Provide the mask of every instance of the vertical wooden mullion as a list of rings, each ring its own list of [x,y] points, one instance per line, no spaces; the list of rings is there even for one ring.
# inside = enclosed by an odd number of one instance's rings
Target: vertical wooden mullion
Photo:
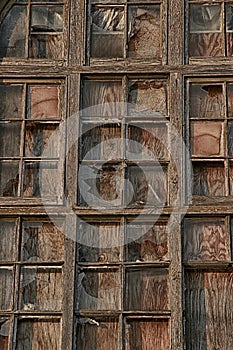
[[[122,161],[121,162],[122,168],[122,172],[121,176],[122,180],[122,204],[125,208],[126,203],[125,202],[126,197],[125,192],[126,191],[125,184],[125,174],[127,170],[126,169],[126,164],[125,159],[126,161],[127,143],[127,117],[126,119],[127,113],[127,89],[128,81],[127,76],[124,75],[122,79],[122,85],[124,100],[124,115],[121,120],[121,157]]]
[[[167,46],[168,40],[168,4],[167,0],[163,0],[161,4],[160,2],[160,30],[161,36],[160,40],[161,50],[162,63],[163,65],[167,64],[168,58],[168,44]]]
[[[184,8],[183,1],[170,0],[168,24],[169,31],[168,50],[168,65],[183,65],[184,51],[184,19],[183,21],[184,15]]]
[[[224,118],[225,116],[224,123],[223,137],[224,147],[224,158],[225,180],[225,192],[227,196],[230,194],[229,183],[229,168],[228,149],[228,134],[227,130],[228,128],[227,109],[227,95],[226,82],[224,82],[223,85],[223,89],[224,107]]]
[[[23,97],[23,116],[21,128],[20,148],[20,152],[19,171],[19,178],[18,195],[19,197],[23,195],[23,181],[24,181],[23,177],[24,160],[23,162],[24,152],[24,148],[25,130],[26,124],[25,119],[26,121],[27,107],[27,99],[28,101],[27,94],[27,85],[25,82],[24,86]]]
[[[26,24],[27,26],[26,31],[26,35],[25,52],[25,58],[28,59],[29,57],[29,48],[30,32],[31,15],[31,0],[28,0],[27,11],[27,19]]]
[[[231,219],[229,215],[225,217],[225,229],[227,234],[226,243],[226,248],[229,260],[232,261],[232,245],[231,228]]]
[[[128,6],[127,1],[124,5],[124,22],[125,24],[124,29],[125,27],[124,31],[123,46],[124,46],[123,59],[126,59],[128,55]]]
[[[224,0],[221,5],[221,23],[222,21],[221,25],[221,29],[223,38],[223,54],[226,58],[227,54],[227,50],[226,43],[227,43],[226,36],[226,24],[225,20],[226,18],[225,9],[225,5]]]

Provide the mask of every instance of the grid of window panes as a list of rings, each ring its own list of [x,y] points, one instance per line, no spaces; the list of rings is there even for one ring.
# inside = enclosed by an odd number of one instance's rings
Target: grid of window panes
[[[189,140],[190,150],[193,168],[193,188],[192,192],[194,196],[202,196],[217,197],[233,195],[233,149],[232,145],[233,119],[232,107],[233,95],[233,84],[231,80],[225,81],[221,80],[217,81],[212,79],[205,81],[196,79],[189,82]]]
[[[0,346],[1,350],[6,350],[14,346],[18,349],[33,348],[38,348],[38,343],[49,349],[59,350],[61,342],[61,326],[63,286],[62,288],[64,253],[64,223],[62,219],[57,218],[56,222],[51,222],[47,218],[25,217],[0,218],[0,335]]]
[[[200,57],[232,57],[233,53],[233,4],[227,1],[206,1],[189,1],[189,36],[188,40],[189,56],[197,58]]]
[[[55,60],[63,58],[64,43],[63,32],[63,2],[58,0],[52,1],[40,1],[36,0],[32,1],[17,0],[12,6],[3,19],[0,25],[0,57],[28,58],[49,59]]]
[[[61,144],[59,138],[58,128],[62,118],[61,107],[62,92],[61,83],[37,81],[33,81],[25,83],[2,80],[0,84],[0,101],[1,99],[0,111],[0,196],[6,199],[11,197],[36,198],[42,197],[51,202],[56,203],[62,201],[62,175],[61,171],[62,167],[60,159],[61,153]]]

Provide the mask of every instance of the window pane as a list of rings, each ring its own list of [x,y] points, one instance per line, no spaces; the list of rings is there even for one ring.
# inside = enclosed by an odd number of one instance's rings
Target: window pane
[[[31,9],[31,31],[32,33],[37,32],[46,32],[44,33],[51,32],[61,32],[63,29],[63,7],[61,6],[32,6]]]
[[[0,322],[1,326],[0,331],[0,349],[4,350],[8,350],[9,339],[10,327],[10,320],[8,318],[4,317],[0,317]]]
[[[61,344],[61,325],[59,319],[40,319],[38,318],[34,320],[30,319],[22,318],[17,322],[17,327],[16,350],[34,349],[37,350],[47,349],[60,350]]]
[[[190,87],[190,117],[199,118],[206,118],[211,119],[220,118],[224,118],[225,116],[224,106],[223,89],[222,85],[208,85],[192,84]]]
[[[228,154],[229,156],[233,156],[233,122],[231,121],[232,122],[228,122],[227,128],[228,142]]]
[[[233,163],[231,160],[230,165],[229,174],[230,188],[230,195],[233,195]]]
[[[233,84],[227,84],[227,108],[228,106],[227,111],[228,117],[231,118],[233,117]]]
[[[21,124],[19,123],[11,123],[3,124],[5,123],[0,123],[0,157],[16,157],[20,155],[20,146],[21,128]]]
[[[127,319],[126,328],[126,350],[139,350],[143,349],[148,350],[170,350],[170,340],[169,321],[164,319],[158,319],[144,318],[142,319]]]
[[[91,13],[92,32],[91,41],[91,56],[98,58],[106,58],[123,57],[124,31],[124,12],[123,8],[102,7],[92,6]]]
[[[232,38],[233,30],[233,7],[231,4],[227,4],[226,6],[225,4],[226,18],[226,36],[227,56],[232,56],[233,54],[233,36]]]
[[[145,269],[137,268],[138,269],[127,270],[126,274],[127,296],[126,306],[126,310],[144,310],[151,311],[166,310],[169,308],[168,293],[168,274],[166,270],[164,270],[153,268],[149,268]]]
[[[12,306],[12,302],[13,282],[13,278],[12,273],[13,273],[12,269],[3,267],[1,267],[0,270],[0,287],[1,285],[0,292],[0,310],[6,311],[7,310],[11,310]]]
[[[192,151],[192,155],[209,157],[210,156],[217,156],[224,155],[224,151],[223,128],[223,123],[219,122],[194,122],[191,126],[191,133]]]
[[[24,221],[23,226],[23,260],[28,261],[60,261],[64,260],[64,227],[62,223],[56,224],[48,222],[28,222]]]
[[[0,162],[0,196],[6,197],[13,196],[18,196],[19,176],[19,162],[15,162],[11,161],[13,162]]]
[[[220,5],[208,5],[190,5],[190,27],[189,48],[189,52],[190,56],[223,56],[223,41],[221,31],[221,9]]]
[[[0,85],[0,119],[13,119],[17,118],[21,119],[22,118],[23,108],[23,85],[2,85],[4,84]]]
[[[89,318],[81,317],[77,319],[77,343],[76,345],[78,350],[100,350],[104,349],[119,350],[119,345],[118,337],[119,331],[118,320],[113,318]]]
[[[0,57],[24,57],[25,55],[26,28],[26,18],[27,10],[26,6],[18,6],[16,5],[11,8],[4,19],[0,25]]]
[[[225,172],[223,164],[219,163],[208,163],[203,164],[196,161],[193,165],[193,195],[206,196],[225,196]]]
[[[167,229],[166,224],[157,224],[150,223],[146,224],[128,224],[127,227],[126,240],[127,244],[126,249],[126,260],[131,261],[137,262],[141,261],[143,262],[156,261],[163,261],[168,259],[168,242]]]
[[[121,288],[120,287],[120,279],[119,272],[115,270],[109,269],[81,270],[78,276],[78,298],[77,309],[96,310],[119,310],[119,300]]]
[[[16,244],[17,240],[16,231],[16,224],[14,220],[6,219],[1,219],[0,224],[0,261],[12,261],[16,260]]]
[[[61,310],[62,306],[62,276],[61,269],[49,268],[31,268],[23,267],[21,270],[21,308],[24,310],[46,310],[57,311]]]
[[[184,228],[184,260],[205,260],[209,261],[213,260],[217,261],[222,260],[229,260],[229,255],[227,249],[228,244],[228,239],[226,231],[224,221],[209,221],[203,222],[197,221],[191,220],[193,221],[186,220]]]
[[[60,119],[61,115],[60,106],[60,88],[57,86],[40,86],[29,86],[29,100],[30,102],[28,108],[28,118],[37,119]]]
[[[120,260],[120,247],[121,243],[120,230],[120,225],[116,223],[92,223],[94,222],[86,223],[82,222],[79,226],[77,240],[79,242],[85,242],[87,245],[81,244],[78,247],[78,260],[81,262],[116,262]]]
[[[63,34],[31,34],[30,38],[29,49],[29,57],[32,58],[46,59],[56,60],[60,59],[63,57],[64,39]]]
[[[186,306],[186,332],[187,350],[196,349],[204,349],[208,350],[217,349],[222,349],[227,350],[233,347],[232,329],[233,325],[232,316],[233,290],[233,274],[231,273],[190,271],[186,273],[186,290],[185,294]]]
[[[161,55],[161,50],[160,45],[161,41],[160,24],[160,5],[150,6],[138,6],[130,6],[128,16],[128,53],[129,57],[136,58],[143,58],[148,57],[159,58]]]
[[[25,157],[45,157],[50,158],[48,157],[54,158],[59,157],[59,150],[60,142],[58,129],[56,125],[49,124],[35,123],[27,123],[26,127],[25,150]]]
[[[129,109],[129,114],[138,116],[143,115],[163,116],[167,115],[167,87],[165,82],[161,82],[152,80],[131,80],[129,83],[128,95]]]

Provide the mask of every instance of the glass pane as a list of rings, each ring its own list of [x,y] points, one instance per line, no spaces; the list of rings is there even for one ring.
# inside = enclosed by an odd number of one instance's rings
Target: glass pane
[[[158,117],[167,115],[167,86],[165,82],[161,82],[153,80],[131,80],[129,83],[128,96],[129,110],[129,114],[137,116],[144,115],[149,115],[158,116]]]
[[[11,8],[6,16],[0,25],[0,57],[24,57],[25,55],[26,27],[27,29],[26,22],[27,6],[18,6],[16,5]]]
[[[127,270],[126,274],[127,296],[126,306],[126,310],[151,311],[167,310],[169,308],[168,293],[168,274],[166,270],[155,268],[149,268],[145,269],[137,268],[138,269]]]
[[[23,245],[22,250],[23,260],[28,261],[60,261],[64,260],[64,226],[62,222],[56,224],[48,222],[41,222],[37,221],[33,222],[29,222],[23,221]]]
[[[231,195],[233,195],[233,162],[230,162],[229,177],[230,194]]]
[[[126,179],[127,180],[126,187],[126,191],[125,204],[129,206],[140,206],[144,205],[153,206],[163,206],[167,204],[167,168],[160,166],[148,166],[144,165],[140,167],[136,165],[134,166],[130,166],[127,168]]]
[[[89,318],[81,317],[77,319],[77,331],[76,335],[77,343],[77,349],[82,350],[101,350],[105,349],[118,350],[119,348],[119,343],[118,339],[119,329],[118,320],[113,318]]]
[[[223,123],[219,122],[194,122],[191,126],[191,137],[192,155],[209,157],[210,156],[220,156],[225,154],[224,149],[223,129],[224,127]]]
[[[24,310],[46,310],[57,311],[61,310],[62,306],[62,276],[61,269],[49,268],[31,268],[23,267],[21,270],[21,308]]]
[[[149,223],[145,224],[127,224],[126,243],[127,243],[126,250],[126,260],[130,261],[135,262],[163,261],[168,259],[168,240],[167,229],[166,224],[158,224]]]
[[[17,326],[16,350],[23,350],[28,349],[43,350],[47,349],[60,350],[61,346],[61,328],[60,319],[41,319],[37,318],[36,320],[23,318],[18,321]]]
[[[222,85],[207,85],[191,84],[190,89],[190,117],[201,118],[215,119],[216,118],[225,118],[224,110],[224,106],[223,89]]]
[[[12,261],[16,260],[16,247],[17,237],[16,228],[16,224],[14,220],[6,219],[1,219],[0,224],[0,260],[3,261]]]
[[[35,119],[60,119],[61,115],[60,104],[60,88],[57,86],[47,86],[39,85],[37,86],[30,86],[29,91],[29,100],[28,113],[28,118]]]
[[[170,350],[170,338],[169,321],[165,319],[156,319],[146,318],[140,319],[127,319],[126,328],[126,350],[139,350],[143,349],[148,350]]]
[[[227,108],[228,106],[227,113],[229,118],[233,118],[233,84],[227,84]]]
[[[16,157],[20,155],[20,147],[21,127],[21,123],[8,123],[6,124],[0,123],[0,157]]]
[[[60,198],[61,194],[61,175],[58,169],[58,163],[54,162],[25,162],[24,170],[24,174],[23,197],[38,197],[42,196],[51,200],[52,201],[56,201]]]
[[[78,260],[81,262],[98,262],[102,263],[109,262],[118,262],[120,259],[120,252],[121,238],[120,225],[117,223],[94,223],[92,222],[88,223],[82,222],[79,226],[77,236],[77,241],[85,244],[80,244],[78,247]]]
[[[102,7],[92,6],[91,13],[91,21],[92,25],[91,28],[92,32],[91,41],[91,56],[98,58],[106,58],[123,57],[124,31],[124,9],[122,8]]]
[[[45,32],[43,33],[52,32],[62,32],[63,28],[63,6],[32,6],[31,9],[31,33],[38,32],[38,33]]]
[[[208,196],[225,196],[225,172],[224,167],[222,163],[211,163],[211,162],[203,164],[204,163],[195,162],[193,165],[193,195]]]
[[[96,310],[119,310],[119,298],[121,290],[120,285],[120,277],[118,271],[107,268],[109,269],[87,270],[82,270],[78,276],[78,291],[77,289],[78,298],[77,309]]]
[[[115,102],[123,102],[124,100],[123,91],[121,82],[117,81],[109,82],[111,81],[89,81],[85,80],[83,84],[82,112],[81,110],[82,116],[91,117],[97,117],[102,116],[115,118],[124,114],[123,105]]]
[[[154,159],[165,160],[169,158],[168,150],[167,127],[166,125],[158,124],[153,124],[149,125],[144,123],[142,126],[130,125],[128,127],[128,151],[131,159],[135,159],[144,160],[148,155],[148,159]]]
[[[227,350],[233,347],[232,329],[233,325],[232,313],[233,293],[233,275],[230,271],[229,273],[213,272],[189,271],[186,275],[186,290],[185,294],[186,308],[186,343],[187,349],[205,349],[209,350],[216,349],[222,349]]]
[[[9,310],[11,310],[12,304],[13,280],[12,271],[13,273],[12,269],[4,267],[5,268],[1,267],[0,270],[0,287],[1,285],[0,292],[0,310],[4,311]]]
[[[0,85],[0,119],[9,119],[22,118],[23,108],[23,85],[7,85],[4,84]]]
[[[228,239],[225,227],[224,221],[199,221],[191,220],[193,221],[186,220],[184,227],[184,260],[201,260],[212,261],[229,260],[229,256],[227,247]]]
[[[59,157],[60,140],[57,125],[37,123],[28,123],[26,126],[25,149],[25,157],[45,157],[50,158],[48,157],[54,158]]]
[[[1,326],[0,331],[0,349],[4,350],[8,350],[9,339],[10,327],[10,320],[6,317],[0,317],[0,322]]]
[[[30,38],[29,49],[29,56],[30,58],[49,59],[55,59],[53,60],[61,59],[63,56],[64,39],[63,34],[31,34]]]
[[[19,163],[17,162],[0,162],[0,196],[6,197],[13,196],[13,197],[18,196],[19,176]]]
[[[134,58],[142,58],[148,57],[159,58],[161,55],[161,44],[160,21],[160,5],[148,6],[140,6],[130,6],[128,11],[128,56]]]
[[[228,122],[227,128],[228,144],[228,154],[229,156],[233,156],[233,122],[231,121],[232,122]]]

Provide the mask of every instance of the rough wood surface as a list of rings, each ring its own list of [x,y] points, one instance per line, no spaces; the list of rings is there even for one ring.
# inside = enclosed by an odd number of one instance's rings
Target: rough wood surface
[[[12,306],[12,297],[13,277],[13,270],[9,268],[1,268],[0,271],[0,286],[1,284],[0,293],[0,310],[3,311],[11,310]]]

